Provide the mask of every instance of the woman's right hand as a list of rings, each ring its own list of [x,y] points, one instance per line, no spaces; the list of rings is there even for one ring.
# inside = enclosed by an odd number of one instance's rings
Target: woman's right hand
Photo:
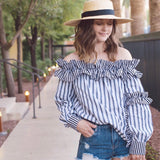
[[[86,137],[90,137],[94,134],[94,130],[91,128],[96,128],[97,126],[86,120],[83,119],[79,121],[77,126],[77,130],[84,136]]]

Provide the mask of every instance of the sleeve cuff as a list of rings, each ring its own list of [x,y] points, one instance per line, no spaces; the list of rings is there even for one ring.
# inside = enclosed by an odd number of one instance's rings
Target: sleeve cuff
[[[145,155],[146,151],[146,142],[142,142],[132,141],[129,151],[129,154],[138,155]]]
[[[78,122],[82,119],[81,118],[74,115],[73,115],[69,118],[68,123],[70,126],[71,127],[77,131],[77,126]]]

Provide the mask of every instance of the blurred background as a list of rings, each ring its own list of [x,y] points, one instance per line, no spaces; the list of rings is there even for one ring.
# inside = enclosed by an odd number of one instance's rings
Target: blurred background
[[[67,55],[75,51],[73,44],[74,42],[74,27],[63,26],[63,23],[68,20],[80,18],[83,8],[84,0],[0,0],[0,101],[12,97],[16,97],[16,101],[19,101],[24,94],[26,89],[33,95],[40,95],[40,90],[33,92],[34,86],[43,81],[42,86],[44,86],[54,72],[55,68],[57,68],[56,61],[59,58],[63,58]],[[160,137],[159,132],[160,120],[159,122],[160,112],[160,65],[160,0],[112,0],[116,16],[133,18],[134,22],[125,24],[118,26],[118,35],[122,43],[132,54],[133,58],[140,59],[140,63],[136,69],[143,73],[143,77],[141,78],[145,91],[149,92],[149,96],[154,100],[151,105],[151,109],[154,126],[154,133],[151,140],[151,144],[147,142],[147,160],[159,160],[160,149],[160,145],[159,141]],[[6,126],[10,125],[13,129],[13,125],[10,121]],[[0,103],[0,112],[3,107]],[[100,4],[102,0],[98,0]],[[9,101],[5,104],[9,105]],[[33,100],[29,102],[34,102],[34,97]]]

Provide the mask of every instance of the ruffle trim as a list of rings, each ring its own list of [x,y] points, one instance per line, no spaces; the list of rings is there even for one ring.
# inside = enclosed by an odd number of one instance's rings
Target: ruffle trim
[[[152,103],[153,100],[152,99],[148,97],[148,92],[135,92],[133,93],[127,93],[125,94],[126,98],[126,102],[125,105],[126,103],[125,112],[126,126],[126,130],[127,140],[128,138],[127,143],[127,147],[129,147],[131,145],[132,141],[132,137],[134,137],[134,136],[129,127],[129,121],[128,123],[129,115],[129,107],[126,106],[137,104],[137,103],[140,104],[148,104]]]
[[[128,108],[128,107],[125,108],[125,112],[126,126],[126,133],[127,139],[127,143],[126,147],[129,147],[131,145],[133,134],[130,129],[129,126],[129,121],[128,123],[129,116],[128,111],[129,113]]]
[[[56,61],[59,67],[55,72],[54,75],[58,77],[60,79],[64,81],[72,81],[79,77],[80,75],[85,74],[89,75],[92,78],[90,79],[99,80],[99,78],[106,77],[110,79],[123,78],[121,79],[125,80],[134,76],[138,78],[141,78],[143,74],[135,69],[137,65],[138,65],[140,61],[139,59],[125,60],[119,60],[114,62],[108,61],[102,59],[98,60],[96,64],[92,63],[87,63],[81,60],[70,60],[70,62],[68,62],[60,58]]]
[[[126,106],[133,105],[138,103],[139,104],[151,104],[153,100],[152,99],[148,97],[148,92],[136,92],[132,93],[127,93],[126,96],[126,104],[125,102]]]

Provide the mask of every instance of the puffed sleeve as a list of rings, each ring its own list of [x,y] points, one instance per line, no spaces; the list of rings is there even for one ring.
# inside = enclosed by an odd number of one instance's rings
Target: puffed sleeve
[[[60,119],[64,124],[67,127],[71,127],[76,130],[77,130],[77,125],[81,118],[77,116],[74,108],[74,104],[76,101],[77,100],[76,95],[73,88],[72,82],[65,81],[59,80],[58,87],[57,85],[57,90],[54,99],[59,111],[60,111]]]
[[[128,131],[128,135],[130,135],[131,139],[129,152],[130,154],[139,155],[145,155],[146,149],[146,143],[149,139],[151,136],[153,131],[152,118],[150,109],[149,105],[152,101],[152,99],[148,97],[148,92],[145,92],[140,80],[140,79],[135,76],[131,77],[124,81],[125,95],[125,105],[127,112],[127,119]]]

